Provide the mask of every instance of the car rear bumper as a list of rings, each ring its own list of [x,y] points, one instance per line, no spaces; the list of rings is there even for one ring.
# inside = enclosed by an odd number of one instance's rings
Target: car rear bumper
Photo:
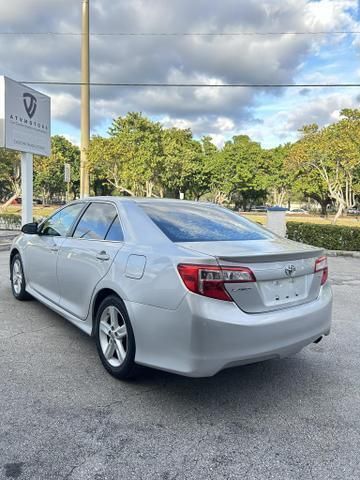
[[[128,304],[129,312],[133,324],[136,342],[136,361],[142,364],[184,375],[196,377],[212,376],[224,368],[275,358],[280,358],[296,352],[320,337],[329,334],[331,325],[332,295],[330,286],[326,284],[321,290],[319,297],[314,301],[303,305],[276,311],[259,314],[247,314],[239,309],[234,303],[215,300],[188,293],[177,310],[168,310],[136,304]]]

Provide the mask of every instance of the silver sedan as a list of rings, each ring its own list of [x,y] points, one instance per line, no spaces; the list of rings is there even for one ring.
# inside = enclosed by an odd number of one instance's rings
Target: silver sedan
[[[320,249],[280,238],[261,227],[226,209],[210,204],[196,202],[108,197],[96,197],[70,203],[39,224],[27,224],[13,243],[10,255],[10,275],[13,294],[19,300],[35,298],[95,338],[99,356],[105,368],[115,377],[124,378],[131,376],[137,364],[153,367],[188,376],[210,376],[225,368],[267,359],[284,357],[329,334],[331,323],[332,295],[328,280],[327,260]]]

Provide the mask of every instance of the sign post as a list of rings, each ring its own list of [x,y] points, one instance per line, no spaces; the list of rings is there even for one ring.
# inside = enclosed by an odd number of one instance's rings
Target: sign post
[[[49,156],[51,151],[50,130],[50,98],[43,94],[15,81],[0,75],[0,147],[3,147],[21,152],[21,177],[22,199],[22,224],[32,222],[33,184],[33,154]]]
[[[33,197],[33,154],[29,153],[21,153],[21,180],[22,202],[22,225],[29,223],[33,221],[32,209]]]
[[[71,167],[69,163],[65,163],[64,166],[64,180],[66,184],[67,182],[66,200],[67,203],[69,201],[71,174]]]

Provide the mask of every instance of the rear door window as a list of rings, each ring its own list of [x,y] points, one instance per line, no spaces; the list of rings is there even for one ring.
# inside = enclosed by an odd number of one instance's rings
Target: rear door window
[[[106,235],[105,239],[111,241],[123,241],[124,239],[122,228],[119,219],[117,215],[116,217],[113,221]]]
[[[104,240],[117,215],[117,212],[115,206],[110,204],[97,202],[92,202],[85,211],[77,225],[74,232],[73,237],[76,238],[96,240]]]
[[[258,240],[272,237],[271,233],[249,221],[239,215],[224,208],[208,205],[200,205],[188,204],[180,205],[177,203],[144,203],[141,206],[152,220],[168,238],[174,242],[235,241]]]

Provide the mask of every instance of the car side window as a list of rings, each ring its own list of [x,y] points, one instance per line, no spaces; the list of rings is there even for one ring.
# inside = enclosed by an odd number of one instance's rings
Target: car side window
[[[104,240],[107,233],[114,220],[117,215],[117,212],[114,206],[110,204],[97,202],[92,202],[85,211],[75,229],[73,236],[75,238],[98,240]]]
[[[69,233],[71,228],[84,205],[85,204],[80,203],[76,203],[68,206],[62,209],[46,220],[42,225],[40,231],[40,235],[51,236],[65,236]]]
[[[116,217],[113,221],[106,235],[105,239],[111,241],[123,241],[124,239],[123,231],[118,217],[117,215]]]

